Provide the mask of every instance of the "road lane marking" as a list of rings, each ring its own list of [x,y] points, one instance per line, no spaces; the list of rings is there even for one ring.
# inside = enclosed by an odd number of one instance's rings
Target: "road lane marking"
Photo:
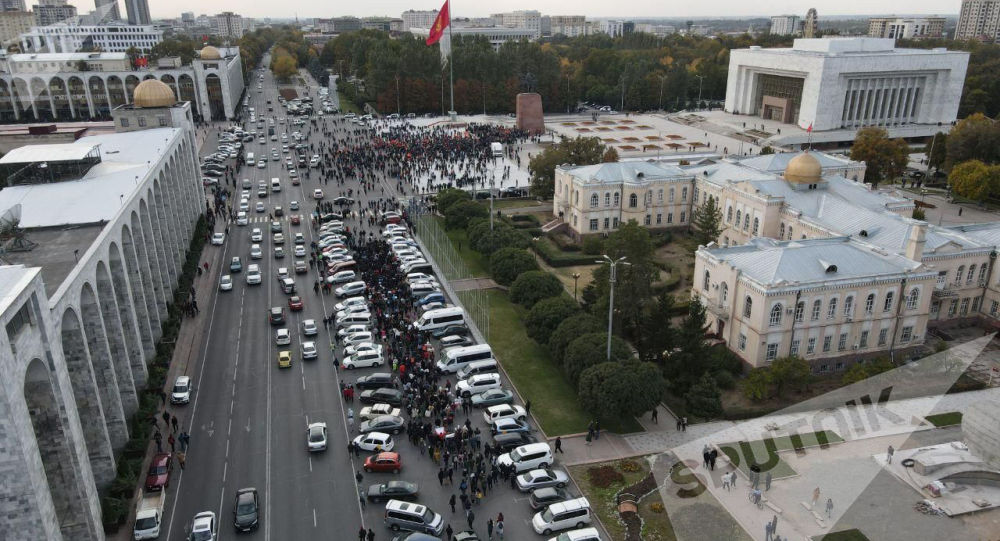
[[[227,462],[224,462],[224,469],[222,479],[223,484],[225,484],[227,475],[228,460]],[[228,455],[228,441],[227,443],[227,457]]]
[[[312,460],[310,455],[308,458],[310,472],[312,472],[313,471]]]
[[[317,520],[316,511],[314,507],[312,511],[313,513],[313,518],[314,528],[318,527],[317,526]]]

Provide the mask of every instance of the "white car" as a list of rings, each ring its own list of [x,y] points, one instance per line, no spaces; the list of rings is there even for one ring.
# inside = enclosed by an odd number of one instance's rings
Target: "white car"
[[[262,213],[266,211],[266,208],[263,202],[258,201],[255,205],[255,211],[258,213]]]
[[[511,419],[524,420],[527,414],[525,409],[519,405],[503,404],[488,407],[483,413],[484,418],[487,424],[491,424],[495,421],[502,419]]]
[[[302,359],[314,359],[318,358],[318,351],[314,342],[309,341],[307,342],[303,342],[301,347],[302,351]]]
[[[367,304],[354,304],[356,305],[347,306],[343,310],[339,310],[335,312],[335,319],[340,318],[347,314],[364,313],[370,312]]]
[[[374,338],[373,334],[369,331],[362,331],[345,336],[342,341],[345,346],[355,345],[366,342],[371,342]]]
[[[327,277],[326,281],[330,284],[334,284],[341,283],[350,282],[356,278],[356,273],[353,271],[347,270],[343,271],[337,272]]]
[[[348,298],[334,306],[334,310],[337,312],[342,311],[349,307],[358,306],[367,307],[367,301],[364,297],[359,296]]]
[[[220,291],[231,291],[233,288],[233,284],[232,280],[231,275],[227,274],[221,276],[220,281],[219,287]]]
[[[258,244],[252,244],[250,251],[250,259],[260,259],[263,257],[262,252],[262,247]]]
[[[370,330],[367,325],[361,324],[355,324],[339,329],[337,333],[339,337],[345,337],[362,332],[365,332]]]
[[[223,245],[225,241],[225,233],[214,233],[211,240],[211,245]]]
[[[262,232],[260,228],[253,228],[251,231],[251,242],[262,242],[263,236]]]
[[[377,447],[383,452],[391,451],[394,447],[394,442],[391,435],[379,432],[372,432],[367,434],[363,434],[357,437],[353,440],[361,450],[368,451],[375,451]]]
[[[324,194],[322,189],[316,188],[313,193],[313,198],[317,200],[320,200],[324,198]]]
[[[455,393],[460,396],[470,396],[487,390],[499,388],[501,384],[499,373],[489,373],[487,374],[479,374],[473,375],[466,379],[460,381],[456,384]]]
[[[297,257],[305,257],[306,255],[306,250],[304,246],[300,245],[296,245],[294,249],[294,256]]]
[[[369,350],[356,353],[353,355],[344,359],[342,364],[345,369],[349,369],[380,366],[384,364],[384,359],[380,350]]]
[[[260,285],[262,282],[262,278],[260,269],[257,264],[252,264],[247,267],[246,278],[246,283],[249,285]]]
[[[301,233],[295,233],[293,240],[294,244],[299,245],[304,245],[306,241],[304,235]]]
[[[354,296],[364,292],[366,288],[365,282],[361,281],[354,281],[343,285],[335,289],[335,294],[340,297]]]
[[[359,413],[359,417],[360,421],[367,421],[383,415],[400,416],[400,409],[392,406],[386,403],[378,403],[362,408]]]
[[[248,220],[247,213],[242,211],[237,214],[237,225],[242,226],[248,225]]]
[[[381,354],[383,350],[383,346],[372,342],[364,342],[353,345],[345,346],[344,353],[345,358],[359,353],[372,351]]]
[[[287,328],[281,328],[276,330],[275,339],[276,345],[288,345],[291,343],[291,339],[290,334]]]
[[[299,210],[299,205],[298,201],[291,201],[289,204],[289,208],[291,211],[295,211]]]
[[[276,244],[284,244],[285,240],[284,234],[280,233],[274,233],[273,238],[273,243]]]
[[[178,376],[175,380],[174,386],[173,386],[170,400],[172,404],[186,404],[190,402],[192,388],[190,378],[189,376]]]
[[[318,334],[318,329],[316,323],[314,319],[307,319],[302,322],[302,331],[305,336],[314,336]]]
[[[327,446],[327,427],[326,423],[320,422],[312,423],[307,426],[307,447],[310,452],[313,452],[326,450]]]
[[[196,514],[194,517],[191,530],[190,539],[200,541],[216,541],[218,526],[215,513],[211,511],[205,511]]]

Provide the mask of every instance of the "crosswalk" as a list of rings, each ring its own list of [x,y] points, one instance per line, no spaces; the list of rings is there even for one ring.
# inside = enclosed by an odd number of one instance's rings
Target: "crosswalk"
[[[292,216],[296,216],[303,222],[307,221],[307,215],[297,214],[293,215],[284,215],[284,216],[271,219],[264,215],[258,215],[248,216],[248,224],[263,223],[268,223],[272,221],[286,222],[290,222]]]

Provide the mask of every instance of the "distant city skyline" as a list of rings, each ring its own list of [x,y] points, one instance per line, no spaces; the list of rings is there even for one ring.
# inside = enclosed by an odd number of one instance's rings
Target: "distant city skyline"
[[[594,18],[712,18],[755,17],[766,18],[774,15],[793,14],[803,16],[810,7],[816,8],[821,18],[825,16],[918,15],[922,14],[957,15],[962,5],[959,1],[944,3],[927,0],[877,2],[845,2],[829,0],[802,2],[783,0],[770,3],[763,12],[760,5],[736,0],[716,0],[708,4],[702,3],[667,5],[655,0],[630,0],[624,3],[610,3],[594,0],[568,1],[538,0],[502,0],[486,3],[461,0],[452,3],[453,17],[483,17],[493,13],[517,10],[537,10],[546,15],[583,15]],[[405,9],[424,10],[438,9],[444,0],[385,0],[369,4],[342,5],[338,6],[316,0],[289,0],[279,3],[248,3],[235,0],[218,0],[207,2],[196,0],[175,0],[169,3],[151,2],[150,8],[153,19],[178,18],[182,12],[190,11],[198,15],[212,15],[225,11],[231,11],[247,17],[264,18],[326,18],[340,16],[387,16],[398,17]],[[81,14],[94,10],[94,0],[69,0],[69,4],[76,6]],[[120,12],[125,15],[124,2],[120,0]]]

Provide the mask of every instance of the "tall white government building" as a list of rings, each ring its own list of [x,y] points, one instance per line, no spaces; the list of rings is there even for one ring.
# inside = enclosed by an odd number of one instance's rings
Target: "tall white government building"
[[[847,38],[796,39],[791,48],[763,48],[755,46],[731,51],[726,95],[725,110],[733,114],[753,115],[818,131],[880,126],[891,128],[911,126],[912,136],[931,135],[940,129],[939,124],[949,124],[955,121],[962,92],[969,56],[967,52],[938,49],[912,49],[896,48],[893,39],[867,38]],[[919,130],[912,130],[912,126],[924,126]]]
[[[98,50],[104,52],[124,52],[133,47],[144,53],[148,53],[152,47],[163,41],[163,30],[153,25],[81,25],[77,26],[63,25],[34,27],[20,37],[22,52],[75,53],[84,50]]]
[[[510,12],[491,14],[494,26],[501,28],[521,29],[531,31],[533,38],[537,39],[542,36],[541,17],[541,13],[536,10],[519,10]]]

